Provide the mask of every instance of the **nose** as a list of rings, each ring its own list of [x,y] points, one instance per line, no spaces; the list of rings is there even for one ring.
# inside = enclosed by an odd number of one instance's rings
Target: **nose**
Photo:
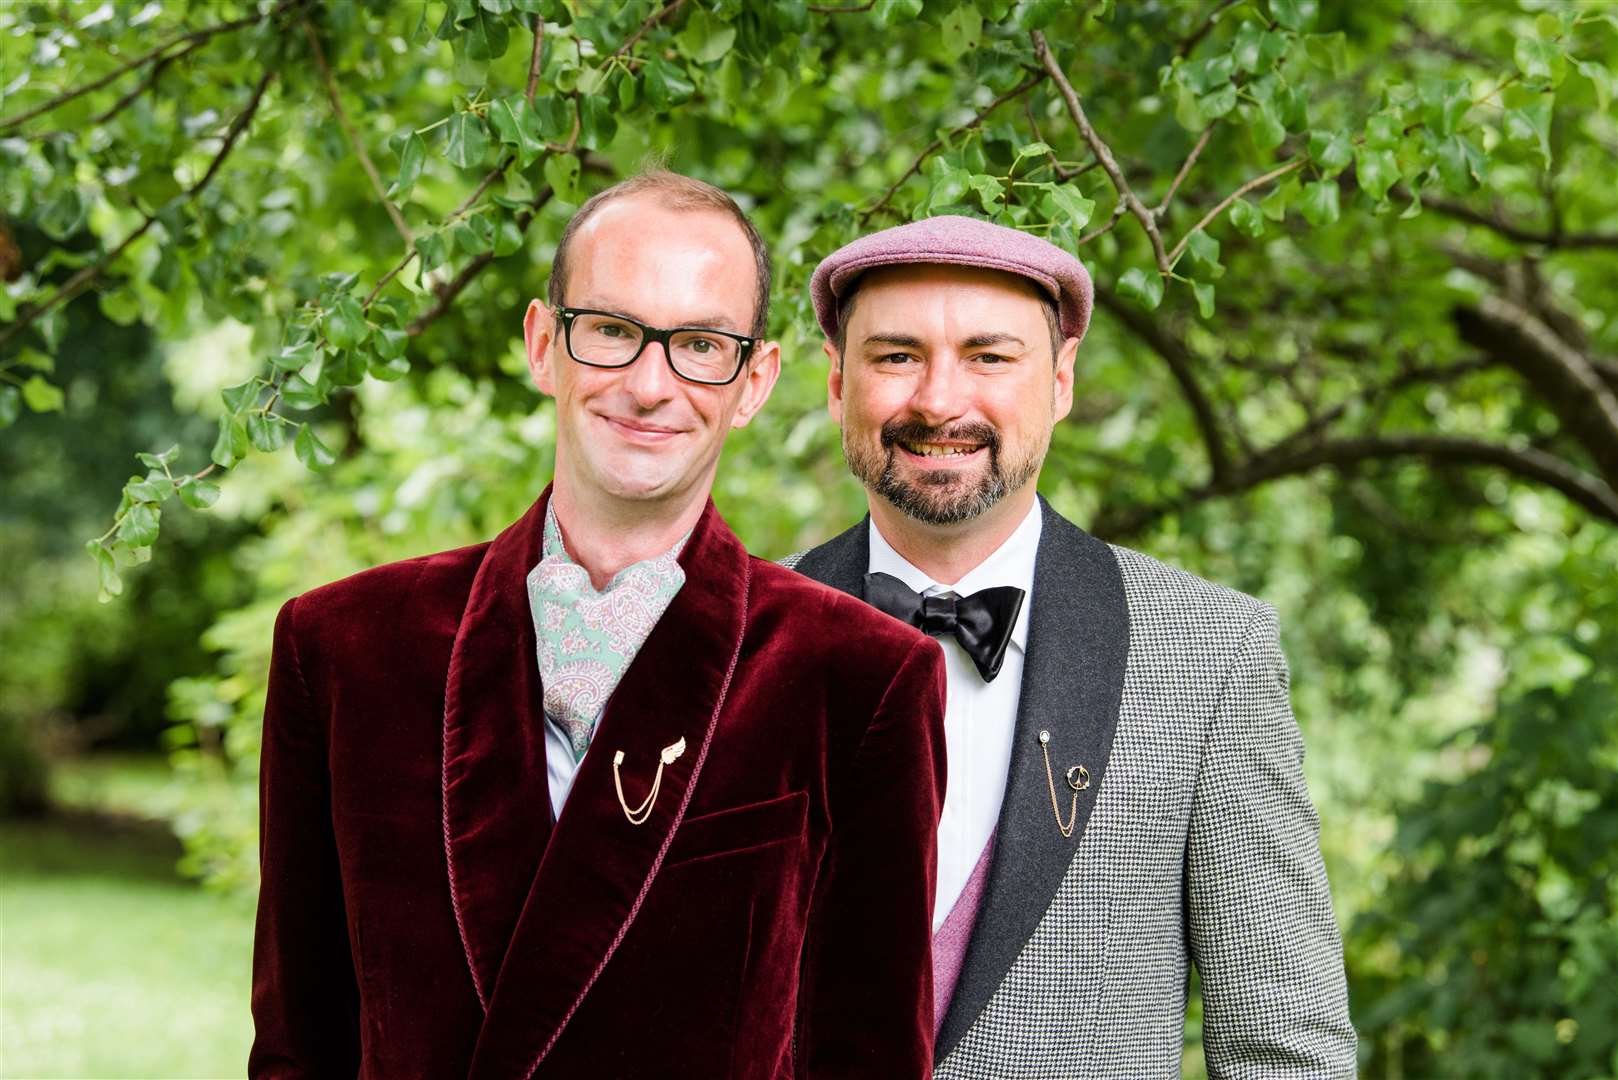
[[[937,426],[959,418],[968,410],[966,374],[958,357],[952,354],[934,354],[925,362],[919,379],[914,387],[910,402],[911,409],[919,418],[930,425]]]
[[[672,399],[678,391],[678,379],[671,368],[666,342],[648,342],[640,357],[624,371],[624,386],[640,410],[650,411]]]

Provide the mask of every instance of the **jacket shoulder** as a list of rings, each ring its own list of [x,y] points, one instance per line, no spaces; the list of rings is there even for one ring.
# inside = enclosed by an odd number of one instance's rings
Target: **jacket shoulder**
[[[918,630],[848,594],[815,581],[783,565],[753,557],[754,596],[750,606],[766,627],[788,634],[800,647],[835,655],[840,664],[848,664],[851,657],[863,652],[874,658],[898,661],[908,654],[918,642],[930,640]]]
[[[1266,615],[1273,618],[1273,608],[1248,594],[1209,581],[1143,553],[1116,545],[1109,545],[1119,566],[1132,628],[1185,628],[1202,635],[1228,628],[1239,637],[1256,619]]]
[[[379,565],[310,590],[288,601],[284,611],[290,614],[295,609],[299,634],[319,639],[328,637],[333,630],[340,630],[345,637],[352,636],[356,627],[384,628],[419,622],[427,614],[453,609],[452,618],[458,619],[488,544],[483,543]]]

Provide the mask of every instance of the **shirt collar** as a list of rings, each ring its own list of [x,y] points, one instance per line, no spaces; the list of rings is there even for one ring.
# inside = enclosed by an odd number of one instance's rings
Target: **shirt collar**
[[[989,587],[1012,586],[1024,590],[1025,598],[1010,640],[1021,650],[1026,651],[1035,563],[1042,529],[1041,503],[1036,499],[1026,517],[997,549],[953,585],[941,585],[900,555],[882,535],[873,518],[869,531],[869,571],[887,573],[904,582],[906,586],[921,594],[951,592],[965,596]]]

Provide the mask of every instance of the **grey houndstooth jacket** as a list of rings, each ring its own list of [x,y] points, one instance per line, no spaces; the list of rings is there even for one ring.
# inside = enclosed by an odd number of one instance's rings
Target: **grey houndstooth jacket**
[[[1289,705],[1288,676],[1273,609],[1257,600],[1093,538],[1055,513],[1042,498],[1043,530],[1038,549],[1017,732],[988,887],[934,1054],[938,1080],[1180,1077],[1189,965],[1195,963],[1202,979],[1204,1048],[1210,1078],[1354,1077],[1357,1039],[1349,1018],[1341,942],[1318,844],[1319,822],[1300,771],[1304,748]],[[782,563],[858,597],[868,565],[868,519],[832,540]],[[1046,729],[1064,817],[1073,795],[1061,778],[1070,764],[1084,764],[1091,775],[1070,840],[1057,830],[1038,733]]]

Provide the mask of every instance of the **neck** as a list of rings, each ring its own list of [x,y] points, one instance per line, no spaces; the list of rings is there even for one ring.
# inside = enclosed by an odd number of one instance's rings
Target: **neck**
[[[983,513],[964,522],[941,526],[920,522],[900,512],[883,497],[872,495],[868,500],[873,524],[899,555],[941,585],[953,585],[983,562],[1004,544],[1029,513],[1037,497],[1033,480]]]
[[[624,568],[667,552],[695,526],[706,505],[706,493],[680,501],[626,501],[592,492],[593,497],[583,495],[558,472],[552,491],[552,502],[569,556],[588,572],[594,589],[601,590]]]

